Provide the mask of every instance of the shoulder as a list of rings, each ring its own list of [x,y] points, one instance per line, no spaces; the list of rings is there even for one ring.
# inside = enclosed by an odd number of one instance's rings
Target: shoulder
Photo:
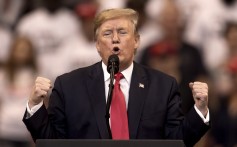
[[[102,72],[102,69],[101,62],[98,62],[90,66],[79,68],[72,71],[64,74],[57,77],[56,80],[71,81],[79,80],[81,81],[89,77],[95,75],[93,74],[99,73],[100,69],[101,69]]]
[[[137,77],[141,76],[140,80],[141,79],[145,79],[145,81],[147,81],[150,89],[156,90],[158,89],[164,93],[169,93],[172,91],[178,91],[179,87],[178,86],[177,80],[173,77],[165,73],[158,70],[153,69],[149,67],[138,64],[135,64],[134,69],[134,71],[133,76],[137,76]]]
[[[138,70],[143,70],[146,75],[147,76],[151,78],[158,78],[165,79],[174,80],[174,77],[171,76],[161,71],[151,68],[147,66],[136,63],[135,64],[135,68],[140,69]]]
[[[134,74],[133,74],[134,76],[136,71],[136,77],[142,77],[140,78],[136,78],[136,80],[146,81],[149,89],[151,93],[155,93],[158,91],[163,93],[164,94],[170,95],[170,93],[174,93],[178,92],[179,86],[178,88],[178,84],[175,78],[165,73],[158,70],[153,69],[149,67],[144,66],[139,64],[136,64],[134,70]],[[138,81],[133,80],[133,82],[135,82],[136,83]]]

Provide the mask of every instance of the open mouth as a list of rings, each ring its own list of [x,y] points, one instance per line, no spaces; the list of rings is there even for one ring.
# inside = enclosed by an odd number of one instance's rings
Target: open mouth
[[[114,47],[112,51],[114,55],[115,54],[119,54],[120,50],[118,47]]]

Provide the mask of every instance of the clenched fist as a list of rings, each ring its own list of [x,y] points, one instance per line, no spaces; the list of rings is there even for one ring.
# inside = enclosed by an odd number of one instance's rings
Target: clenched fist
[[[40,103],[43,99],[47,97],[49,91],[52,87],[51,85],[51,81],[48,79],[41,77],[37,77],[35,81],[35,85],[34,85],[32,90],[31,93],[29,100],[29,105],[30,109],[34,106]]]
[[[199,82],[195,82],[193,83],[189,83],[189,87],[191,88],[192,92],[196,107],[201,111],[204,116],[206,116],[208,111],[208,85],[205,83]]]

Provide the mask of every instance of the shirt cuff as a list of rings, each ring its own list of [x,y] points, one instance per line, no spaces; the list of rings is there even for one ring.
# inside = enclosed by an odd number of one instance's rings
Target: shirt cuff
[[[210,117],[209,112],[209,108],[206,116],[206,119],[204,116],[199,110],[196,106],[195,104],[194,107],[196,111],[206,125],[209,125]]]
[[[27,115],[26,119],[30,118],[38,109],[39,111],[39,108],[43,105],[43,101],[42,101],[37,105],[33,106],[30,110],[28,102],[30,101],[27,101]]]

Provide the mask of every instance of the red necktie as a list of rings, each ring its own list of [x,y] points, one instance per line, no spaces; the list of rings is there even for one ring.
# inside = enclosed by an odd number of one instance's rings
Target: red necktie
[[[127,114],[125,99],[125,98],[120,88],[120,84],[119,82],[123,77],[122,73],[117,73],[115,76],[115,83],[114,87],[112,100],[111,105],[111,125],[112,139],[122,139],[126,140],[129,139],[128,119]]]

